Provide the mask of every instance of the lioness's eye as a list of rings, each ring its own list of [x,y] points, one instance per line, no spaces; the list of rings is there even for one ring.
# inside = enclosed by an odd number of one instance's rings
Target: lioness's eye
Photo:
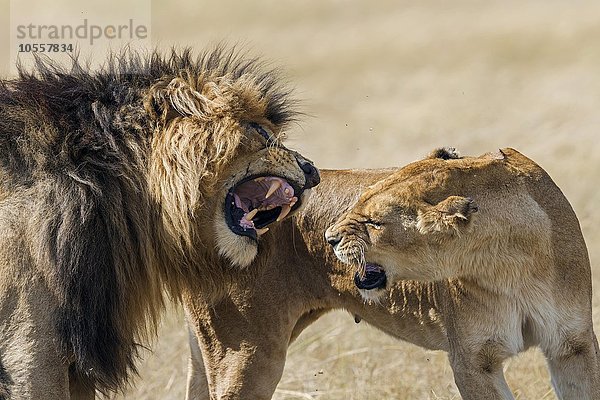
[[[366,225],[375,229],[379,230],[382,228],[382,224],[380,222],[376,222],[371,220],[369,220],[365,222]]]

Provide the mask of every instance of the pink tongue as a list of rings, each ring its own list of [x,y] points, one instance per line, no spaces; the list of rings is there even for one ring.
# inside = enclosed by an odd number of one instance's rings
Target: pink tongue
[[[245,218],[242,218],[240,221],[239,225],[244,228],[247,229],[251,229],[249,228],[255,229],[254,223],[253,221],[249,221]]]
[[[288,204],[294,196],[294,189],[288,182],[280,178],[274,177],[267,177],[260,180],[256,180],[239,186],[234,194],[236,206],[247,212],[251,209],[260,207],[261,206],[265,207],[269,205],[279,206],[283,204]],[[279,182],[279,188],[267,198],[265,197],[269,189],[274,182]]]
[[[263,206],[272,205],[272,204],[277,206],[290,203],[291,200],[294,195],[294,190],[292,186],[286,181],[276,177],[267,177],[262,183],[261,181],[261,186],[264,186],[268,189],[274,181],[278,181],[281,185],[268,199],[263,199],[261,203]]]
[[[234,199],[236,207],[243,209],[245,213],[249,212],[249,210],[245,203],[243,203],[237,193],[234,193]]]
[[[240,185],[233,194],[236,206],[244,211],[244,216],[239,222],[240,226],[246,229],[255,228],[253,221],[248,221],[245,217],[254,208],[267,209],[272,208],[286,204],[293,206],[298,200],[294,195],[294,188],[286,181],[277,177],[266,177],[264,178],[258,178],[250,182]],[[278,184],[278,188],[267,198],[265,197],[274,183]]]

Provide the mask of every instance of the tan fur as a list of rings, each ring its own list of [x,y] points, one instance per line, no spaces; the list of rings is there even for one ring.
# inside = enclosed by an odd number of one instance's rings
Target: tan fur
[[[586,248],[576,216],[566,199],[550,178],[538,165],[512,149],[503,149],[501,157],[490,155],[447,160],[432,158],[410,164],[365,191],[355,206],[328,229],[326,237],[335,244],[336,255],[343,261],[362,269],[365,263],[375,263],[383,266],[388,278],[388,286],[403,279],[434,281],[453,278],[460,284],[460,294],[446,299],[444,309],[451,361],[457,384],[464,399],[512,399],[502,373],[503,361],[533,345],[540,346],[548,359],[555,389],[559,399],[600,399],[600,371],[597,342],[592,328],[590,267]]]
[[[529,298],[507,300],[506,295],[493,288],[482,287],[475,279],[442,279],[434,282],[400,281],[389,284],[389,289],[365,294],[377,300],[365,302],[352,280],[356,267],[339,262],[324,238],[325,230],[356,202],[361,192],[381,181],[398,170],[348,171],[322,171],[322,182],[313,191],[304,211],[275,229],[265,241],[270,257],[254,261],[264,263],[262,274],[249,281],[236,283],[229,294],[217,304],[208,304],[197,296],[189,296],[186,303],[198,341],[192,340],[187,399],[270,399],[281,376],[286,358],[285,349],[306,327],[330,310],[345,309],[353,316],[399,339],[430,349],[447,351],[465,399],[511,398],[510,392],[502,376],[501,361],[512,354],[539,343],[548,357],[556,387],[563,387],[562,399],[587,398],[567,392],[597,385],[596,341],[591,328],[589,267],[578,224],[567,202],[541,169],[515,151],[505,151],[507,155],[495,153],[466,162],[488,168],[497,161],[523,178],[510,178],[519,181],[538,177],[542,196],[533,201],[520,183],[508,184],[517,192],[516,197],[490,195],[485,201],[480,196],[472,196],[479,208],[470,224],[459,218],[459,229],[449,231],[454,241],[467,240],[468,229],[475,231],[488,218],[484,206],[488,201],[508,210],[493,214],[504,220],[522,209],[508,206],[517,199],[538,222],[526,221],[527,230],[546,229],[540,240],[547,238],[547,212],[541,213],[542,208],[561,215],[551,245],[564,250],[555,256],[564,266],[555,274],[546,269],[542,275],[528,281]],[[555,280],[555,288],[548,295],[540,285],[548,277]],[[510,271],[497,271],[500,279],[511,278]],[[401,218],[402,222],[416,224],[417,212],[411,219]],[[440,198],[458,194],[465,198],[473,193],[454,192]],[[559,306],[575,310],[565,317]],[[516,230],[513,242],[522,243]],[[448,169],[446,160],[435,165]],[[559,317],[562,325],[560,331],[555,329]],[[526,310],[530,318],[520,319]],[[400,368],[397,372],[400,380],[403,372]],[[492,246],[503,245],[498,239]],[[598,398],[595,392],[589,398]]]
[[[188,373],[188,399],[270,399],[281,376],[285,362],[287,347],[304,329],[328,311],[341,308],[394,336],[431,349],[448,349],[441,312],[437,303],[447,290],[442,286],[405,282],[396,286],[389,297],[382,298],[379,304],[365,303],[352,282],[353,268],[339,262],[324,239],[325,229],[338,218],[340,214],[356,201],[361,191],[394,171],[386,170],[322,171],[322,183],[314,189],[304,209],[293,218],[277,226],[265,238],[265,252],[252,263],[260,263],[261,274],[246,281],[238,281],[233,284],[229,294],[217,303],[209,303],[192,292],[184,298],[189,323],[194,335],[190,335],[191,357]]]
[[[76,63],[68,73],[39,61],[38,74],[21,72],[20,78],[0,84],[0,177],[0,220],[0,399],[44,399],[93,398],[96,389],[106,393],[124,388],[135,369],[139,346],[153,336],[163,305],[163,290],[176,299],[190,292],[210,303],[222,297],[237,280],[242,281],[259,272],[244,270],[259,253],[259,242],[235,234],[223,223],[226,192],[241,180],[260,175],[277,175],[300,188],[309,187],[304,170],[310,161],[280,144],[285,126],[293,118],[286,91],[279,88],[273,74],[257,72],[257,62],[240,59],[235,52],[214,51],[195,61],[187,51],[167,58],[154,54],[148,62],[128,55],[94,75]],[[255,129],[256,124],[270,135],[269,140]],[[313,169],[313,186],[319,174]]]

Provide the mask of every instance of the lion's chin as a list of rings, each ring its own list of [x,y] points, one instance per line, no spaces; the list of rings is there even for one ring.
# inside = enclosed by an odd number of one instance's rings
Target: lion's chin
[[[217,218],[215,229],[216,231],[216,244],[220,255],[226,257],[232,264],[241,268],[248,267],[256,257],[258,253],[258,244],[256,240],[247,236],[238,235],[232,232],[222,218]]]

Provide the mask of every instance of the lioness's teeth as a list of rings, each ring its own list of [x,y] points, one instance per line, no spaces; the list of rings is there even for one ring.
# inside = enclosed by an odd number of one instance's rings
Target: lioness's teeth
[[[286,195],[290,195],[291,193],[291,192],[290,188],[286,188],[284,191],[284,192]]]
[[[272,194],[280,188],[281,184],[281,182],[277,180],[276,180],[272,182],[271,185],[266,194],[265,199],[269,198]]]
[[[281,206],[281,210],[279,215],[277,219],[277,223],[278,222],[282,220],[288,215],[291,210],[291,206],[289,204],[285,204]]]
[[[245,218],[246,220],[251,221],[256,215],[259,211],[258,209],[253,209],[253,210],[246,214]]]
[[[256,232],[259,236],[264,234],[270,229],[267,227],[265,228],[260,229],[258,228],[257,227]]]

